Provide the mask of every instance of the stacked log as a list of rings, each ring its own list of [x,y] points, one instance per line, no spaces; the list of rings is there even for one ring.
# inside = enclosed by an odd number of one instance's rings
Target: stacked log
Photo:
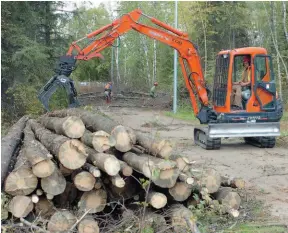
[[[172,143],[166,140],[149,136],[139,132],[134,132],[131,128],[121,125],[102,115],[76,109],[68,109],[54,112],[42,117],[37,121],[33,119],[28,120],[24,127],[24,140],[13,171],[7,176],[4,188],[5,192],[14,196],[10,204],[10,211],[16,218],[24,218],[32,212],[48,220],[47,229],[51,232],[67,232],[77,228],[79,232],[99,232],[99,225],[91,215],[113,210],[117,205],[122,206],[126,203],[145,203],[148,209],[144,216],[146,220],[156,216],[153,210],[169,210],[171,223],[175,233],[181,228],[189,229],[193,232],[198,232],[192,213],[182,205],[172,205],[178,202],[189,205],[198,205],[200,200],[204,200],[208,207],[217,209],[220,213],[228,213],[236,218],[240,204],[240,197],[233,188],[243,188],[241,179],[222,177],[215,169],[195,169],[194,162],[184,156],[172,154]],[[193,199],[195,194],[199,195],[199,200]],[[167,220],[161,218],[164,223]]]

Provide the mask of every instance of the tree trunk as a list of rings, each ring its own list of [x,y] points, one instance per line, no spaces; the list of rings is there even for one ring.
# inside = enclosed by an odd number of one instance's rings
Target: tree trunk
[[[41,186],[44,192],[54,195],[58,195],[64,192],[66,185],[66,181],[64,177],[61,172],[57,169],[55,169],[55,170],[51,176],[47,177],[41,179]]]
[[[169,187],[169,192],[172,197],[177,201],[184,201],[191,195],[192,191],[192,187],[184,182],[177,182],[174,187],[170,188]]]
[[[95,184],[95,177],[90,173],[85,171],[81,171],[83,172],[80,172],[75,176],[73,180],[75,185],[78,190],[83,191],[89,191],[93,189]]]
[[[131,176],[133,172],[132,166],[131,168],[126,162],[119,160],[120,164],[121,173],[125,176]]]
[[[77,220],[75,216],[73,214],[66,210],[59,210],[53,214],[48,223],[48,227],[47,227],[50,232],[68,232],[69,230],[74,224]]]
[[[89,132],[91,131],[86,130],[85,131],[82,137],[81,136],[81,141],[88,146],[92,147],[98,152],[102,152],[106,151],[111,147],[116,145],[116,141],[114,137],[103,131],[98,131],[94,133]]]
[[[8,174],[7,174],[11,158],[15,151],[17,147],[21,142],[23,135],[23,131],[27,122],[29,118],[28,116],[23,116],[20,120],[11,127],[8,132],[1,140],[1,186],[2,186],[5,179]]]
[[[53,157],[49,152],[40,142],[36,140],[33,132],[29,124],[28,122],[24,130],[24,144],[22,148],[23,148],[23,156],[29,161],[32,166],[32,171],[37,177],[42,178],[49,176],[54,172],[56,166],[51,160]]]
[[[166,140],[161,140],[154,138],[148,136],[139,132],[136,132],[137,142],[148,151],[146,152],[161,158],[169,159],[172,152],[172,147],[170,142]]]
[[[98,168],[106,173],[111,176],[117,175],[120,170],[120,165],[119,161],[114,155],[103,153],[98,153],[94,150],[87,147],[86,146],[86,150],[89,156],[88,159],[94,165]]]
[[[117,187],[119,188],[123,188],[125,186],[125,182],[123,178],[118,174],[115,176],[113,176],[109,177],[112,184]]]
[[[288,44],[288,35],[287,29],[286,25],[287,27],[286,20],[286,2],[284,1],[282,1],[283,7],[283,24],[285,35],[286,41]]]
[[[245,187],[245,181],[243,179],[239,178],[234,178],[225,176],[221,176],[221,185],[224,186],[228,186],[233,188],[237,188],[244,189]]]
[[[24,196],[14,196],[9,204],[9,210],[16,218],[25,217],[33,210],[34,206],[32,201],[30,197]]]
[[[156,209],[160,209],[164,207],[167,203],[167,197],[163,194],[159,192],[155,192],[151,191],[151,193],[150,191],[147,197],[147,201],[150,205]]]
[[[56,116],[60,117],[71,116],[78,116],[81,118],[85,125],[87,129],[94,132],[100,130],[110,133],[115,136],[116,142],[115,148],[120,151],[122,152],[126,152],[130,150],[135,143],[136,137],[132,129],[126,128],[122,126],[119,128],[112,134],[113,129],[117,126],[121,126],[118,123],[102,115],[81,110],[77,109],[66,109],[68,110],[63,110],[55,111],[51,113],[48,113],[49,116]]]
[[[84,212],[88,211],[89,209],[89,213],[96,213],[100,212],[105,208],[107,200],[107,195],[105,191],[101,189],[97,190],[92,190],[88,192],[84,192],[79,202],[78,203],[79,211]]]
[[[221,187],[214,195],[215,199],[219,201],[219,203],[232,209],[238,210],[240,206],[241,202],[241,199],[238,193],[233,191],[230,187]]]
[[[56,132],[56,134],[58,134],[66,136],[70,138],[79,138],[83,136],[85,130],[85,126],[80,118],[75,116],[70,116],[63,118],[53,117],[49,117],[45,116],[40,118],[40,121],[42,125],[43,125],[50,130]]]
[[[85,164],[87,157],[85,150],[85,146],[79,141],[75,139],[70,139],[64,136],[55,134],[48,130],[43,127],[34,120],[28,120],[31,127],[34,132],[36,137],[52,154],[56,155],[59,160],[66,168],[71,169],[76,169],[81,167]]]
[[[171,223],[172,226],[175,233],[187,232],[196,233],[200,233],[200,232],[196,224],[196,219],[193,215],[191,211],[182,205],[180,204],[173,204],[169,209],[169,215]]]
[[[41,197],[38,203],[35,204],[35,212],[37,216],[40,216],[45,219],[49,218],[55,213],[55,209],[53,204],[52,202],[47,200],[45,197]]]
[[[79,223],[78,228],[78,232],[81,233],[98,233],[100,232],[99,229],[98,223],[92,218],[88,218],[88,217],[84,219]]]
[[[95,177],[101,177],[101,171],[96,167],[88,163],[86,163],[83,165],[83,169],[84,169],[88,171]]]
[[[210,193],[215,193],[219,189],[221,182],[221,177],[219,173],[214,169],[196,170],[190,169],[192,176],[196,182],[200,187],[200,188],[204,187],[207,188],[209,194]]]
[[[151,179],[156,185],[161,187],[164,188],[170,188],[174,186],[179,175],[179,171],[178,168],[175,168],[176,164],[175,162],[169,161],[151,156],[143,154],[140,156],[130,152],[128,152],[123,155],[123,160],[127,163],[137,171],[141,173],[148,178],[152,178]]]
[[[28,195],[32,193],[36,188],[38,183],[38,180],[36,176],[32,173],[31,169],[23,166],[18,169],[16,169],[8,175],[8,176],[5,182],[5,186],[4,188],[5,192],[9,194],[14,196],[19,195]]]

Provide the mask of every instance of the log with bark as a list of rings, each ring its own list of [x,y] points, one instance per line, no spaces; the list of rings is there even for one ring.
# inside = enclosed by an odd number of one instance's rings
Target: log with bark
[[[85,147],[86,152],[89,156],[88,155],[88,160],[95,166],[109,175],[112,176],[117,175],[120,170],[120,164],[118,159],[113,155],[105,153],[98,153],[94,150],[88,147]]]
[[[42,178],[49,176],[54,172],[55,166],[55,165],[51,160],[53,157],[49,152],[40,142],[36,140],[33,132],[29,124],[28,122],[24,130],[24,144],[22,148],[24,156],[30,163],[32,167],[32,171],[37,177]]]
[[[224,205],[232,209],[238,210],[240,206],[241,202],[241,199],[238,193],[234,191],[229,187],[221,187],[217,192],[213,194],[216,200],[218,200],[220,204]]]
[[[85,212],[89,210],[89,213],[96,213],[100,212],[105,208],[107,200],[107,194],[104,190],[100,189],[98,190],[93,190],[86,192],[84,192],[80,199],[78,203],[78,207],[80,212]]]
[[[68,169],[76,169],[81,167],[85,164],[87,157],[84,144],[79,141],[75,139],[70,139],[64,136],[55,134],[45,128],[39,124],[34,120],[29,120],[28,123],[30,124],[33,131],[37,139],[53,154],[57,156],[58,160]]]
[[[81,141],[85,144],[89,146],[94,148],[97,152],[102,152],[106,151],[111,147],[115,146],[116,144],[116,140],[114,137],[107,133],[101,130],[93,133],[87,130],[85,130],[85,131],[82,137],[81,136]]]
[[[63,118],[53,117],[49,117],[45,116],[40,118],[40,121],[42,125],[43,125],[50,130],[57,133],[58,134],[66,136],[70,138],[76,138],[74,139],[81,138],[83,135],[85,130],[85,126],[81,119],[78,117],[74,116],[70,116]]]
[[[171,224],[175,233],[187,232],[196,233],[200,233],[200,232],[196,224],[196,218],[189,209],[180,204],[173,204],[169,209],[169,210],[168,214],[170,218]]]
[[[133,172],[133,168],[126,163],[126,162],[119,160],[120,164],[121,174],[122,172],[123,176],[131,176]]]
[[[109,177],[112,184],[117,187],[119,188],[123,188],[125,186],[125,182],[123,178],[118,174],[114,176],[111,176]]]
[[[132,129],[126,128],[122,126],[108,117],[100,114],[88,112],[88,111],[77,109],[67,109],[63,110],[58,110],[47,114],[50,116],[64,117],[69,116],[77,116],[81,118],[85,125],[87,129],[93,132],[97,131],[102,130],[110,134],[115,137],[116,141],[115,148],[122,152],[126,152],[130,150],[136,141],[136,137]]]
[[[175,162],[162,159],[147,155],[143,154],[139,156],[131,152],[128,152],[123,155],[123,160],[137,171],[141,173],[148,178],[152,178],[151,179],[156,185],[161,187],[164,188],[170,188],[174,186],[176,182],[179,175],[179,171],[176,167],[176,163]]]
[[[96,178],[101,176],[101,171],[96,167],[88,163],[85,163],[82,168],[88,171],[95,177],[96,177]]]
[[[48,223],[48,225],[47,227],[50,232],[68,232],[71,227],[73,226],[77,219],[76,218],[72,213],[66,210],[59,210],[52,215]]]
[[[176,182],[176,184],[171,188],[169,188],[169,194],[175,199],[173,200],[180,201],[184,201],[191,195],[192,191],[192,187],[184,182]]]
[[[152,137],[139,132],[136,132],[137,142],[138,143],[143,147],[146,149],[147,153],[148,153],[161,158],[168,159],[170,158],[172,152],[172,148],[171,143],[167,140],[162,140],[155,138]]]
[[[242,189],[245,188],[245,182],[242,178],[238,178],[226,176],[221,176],[221,185],[224,186],[229,186],[229,187]]]
[[[199,183],[197,184],[201,187],[200,188],[204,187],[208,189],[208,193],[215,193],[219,189],[221,182],[221,178],[220,174],[214,169],[210,168],[209,169],[205,169],[201,170],[190,169],[192,177],[194,178],[195,183]]]
[[[14,216],[18,218],[23,217],[25,217],[33,210],[34,206],[34,205],[30,197],[20,195],[12,198],[11,202],[9,204],[9,210],[13,215]]]
[[[26,159],[23,153],[23,151],[20,151],[14,170],[9,174],[5,182],[5,185],[4,190],[9,194],[14,196],[19,195],[28,195],[32,193],[36,188],[38,183],[38,179],[37,178],[33,173],[30,167],[31,165]]]
[[[20,120],[11,127],[8,132],[1,140],[1,187],[7,175],[10,162],[11,158],[19,144],[20,144],[23,137],[23,131],[27,122],[29,118],[28,116],[23,116]]]

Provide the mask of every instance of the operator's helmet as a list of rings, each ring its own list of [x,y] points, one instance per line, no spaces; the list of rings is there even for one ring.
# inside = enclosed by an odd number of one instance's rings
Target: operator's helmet
[[[154,86],[158,86],[158,82],[154,82]]]
[[[249,64],[250,66],[251,60],[250,56],[246,55],[243,57],[243,63],[246,62],[250,63]]]

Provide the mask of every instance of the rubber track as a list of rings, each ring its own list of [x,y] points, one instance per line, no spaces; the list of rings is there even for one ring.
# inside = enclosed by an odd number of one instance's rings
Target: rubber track
[[[272,148],[274,147],[276,142],[276,138],[274,137],[245,137],[244,139],[246,143],[260,148]]]
[[[220,149],[221,145],[221,138],[212,138],[207,136],[207,131],[199,128],[195,128],[194,131],[194,140],[195,144],[200,146],[205,149],[208,150]],[[199,140],[199,134],[196,132],[202,133],[200,134],[205,134],[206,140],[206,142],[203,142]]]

